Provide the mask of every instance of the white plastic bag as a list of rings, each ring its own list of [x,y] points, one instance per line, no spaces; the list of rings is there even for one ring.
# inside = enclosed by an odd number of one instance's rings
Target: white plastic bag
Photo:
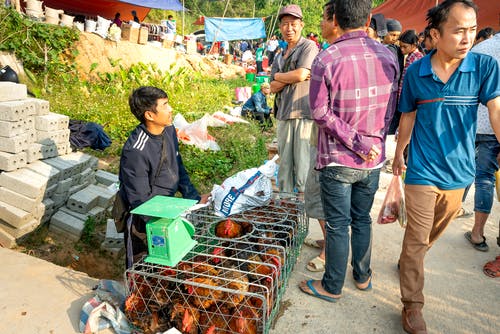
[[[219,186],[216,185],[211,192],[216,215],[221,216],[227,216],[245,211],[254,207],[265,205],[270,201],[272,193],[272,188],[271,179],[274,175],[277,167],[276,161],[279,155],[275,155],[272,160],[267,161],[266,163],[258,168],[253,168],[241,171],[227,179]]]
[[[174,118],[173,123],[177,130],[177,135],[179,140],[180,140],[185,144],[194,145],[199,148],[205,150],[209,149],[215,151],[221,150],[213,137],[208,134],[208,119],[204,117],[190,124],[185,119],[181,114],[177,114]]]

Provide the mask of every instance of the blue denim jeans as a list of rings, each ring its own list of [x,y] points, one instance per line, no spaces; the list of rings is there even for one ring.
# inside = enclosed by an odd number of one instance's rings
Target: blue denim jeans
[[[476,165],[475,186],[474,211],[490,214],[493,203],[495,183],[495,173],[499,167],[496,157],[500,151],[500,145],[494,135],[490,135],[476,134]]]
[[[339,166],[333,166],[322,169],[320,175],[321,195],[326,221],[326,258],[325,273],[322,280],[322,284],[325,290],[333,294],[341,294],[344,283],[349,253],[349,225],[351,228],[351,241],[353,276],[355,281],[362,283],[367,281],[371,275],[371,248],[372,232],[370,212],[379,183],[380,169],[370,170],[362,170]]]

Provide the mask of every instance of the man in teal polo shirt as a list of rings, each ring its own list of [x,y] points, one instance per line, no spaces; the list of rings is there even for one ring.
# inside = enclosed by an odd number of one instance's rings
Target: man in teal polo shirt
[[[424,284],[424,258],[427,251],[442,233],[458,212],[465,187],[473,182],[475,173],[475,162],[474,155],[478,102],[488,106],[491,123],[497,139],[500,139],[500,71],[496,60],[490,56],[468,52],[473,45],[477,26],[477,8],[471,0],[447,0],[427,12],[428,25],[432,37],[436,44],[435,50],[409,67],[404,80],[399,109],[402,113],[399,129],[399,135],[393,165],[393,173],[399,176],[406,167],[403,156],[404,149],[410,143],[405,185],[405,194],[408,223],[405,233],[400,260],[400,285],[403,305],[402,319],[404,329],[409,333],[427,333],[421,310],[424,304],[423,288]]]

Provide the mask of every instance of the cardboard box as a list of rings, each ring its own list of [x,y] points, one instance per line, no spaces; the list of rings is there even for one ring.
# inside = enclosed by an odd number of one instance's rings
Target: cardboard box
[[[141,44],[147,44],[148,40],[149,30],[147,27],[141,27],[139,31],[139,36],[138,43]]]
[[[121,39],[125,41],[129,41],[135,43],[137,43],[139,38],[139,28],[133,27],[129,24],[125,23],[122,23],[121,30],[122,30]]]

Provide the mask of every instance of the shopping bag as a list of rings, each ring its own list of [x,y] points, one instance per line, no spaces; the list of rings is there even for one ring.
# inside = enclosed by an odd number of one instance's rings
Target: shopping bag
[[[386,195],[379,213],[377,221],[378,224],[385,224],[392,223],[399,220],[401,227],[405,227],[407,222],[405,205],[404,192],[402,180],[401,176],[394,175],[387,189]]]

